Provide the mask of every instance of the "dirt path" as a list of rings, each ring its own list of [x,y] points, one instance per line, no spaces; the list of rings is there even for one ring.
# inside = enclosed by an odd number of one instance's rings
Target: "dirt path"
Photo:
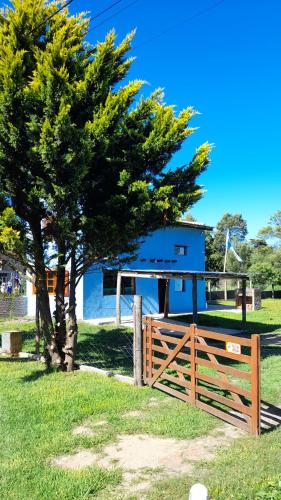
[[[169,476],[174,476],[192,473],[197,463],[202,460],[212,461],[220,449],[230,446],[232,441],[243,436],[244,432],[228,424],[224,424],[206,436],[188,440],[181,440],[142,434],[129,435],[123,434],[117,436],[116,442],[105,446],[100,454],[90,449],[79,449],[74,454],[60,456],[52,460],[51,465],[71,470],[81,470],[87,467],[96,466],[106,469],[122,468],[123,474],[123,482],[113,491],[107,491],[100,495],[100,499],[111,498],[126,498],[133,495],[137,498],[146,498],[146,494],[152,486],[153,482]],[[94,431],[85,426],[84,430],[86,434]],[[78,434],[83,432],[83,425],[75,431]]]

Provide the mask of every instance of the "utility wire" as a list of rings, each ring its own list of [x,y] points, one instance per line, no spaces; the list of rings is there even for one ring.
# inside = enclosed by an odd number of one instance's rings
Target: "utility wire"
[[[138,2],[140,0],[134,0],[117,11],[112,15],[103,20],[99,23],[88,30],[88,34],[89,33],[95,29],[96,29],[104,24],[109,20],[113,18],[125,10]],[[96,15],[93,19],[92,17],[91,20],[92,20],[97,17]]]
[[[45,19],[40,23],[30,32],[31,34],[38,30],[39,28],[51,19],[62,10],[73,2],[75,0],[67,0],[67,2],[58,9],[52,14]],[[106,8],[99,12],[95,15],[89,18],[90,23],[92,20],[96,19],[102,15],[106,12],[110,10],[115,6],[123,1],[124,0],[117,0],[111,4]]]
[[[95,15],[90,17],[89,20],[90,22],[94,20],[95,19],[96,19],[106,12],[110,10],[116,5],[122,2],[122,0],[118,0],[116,1],[103,10],[99,12],[99,13]]]
[[[160,37],[177,28],[179,25],[184,24],[195,19],[216,8],[224,2],[224,0],[220,0],[216,2],[203,9],[202,10],[197,12],[193,15],[188,17],[177,23],[171,26],[170,26],[161,32],[149,38],[135,47],[133,48],[137,49],[146,45],[152,42]]]
[[[67,2],[58,9],[52,14],[50,15],[46,18],[40,23],[36,26],[30,31],[30,34],[32,34],[36,31],[43,25],[51,19],[57,14],[73,2],[75,0],[67,0]]]

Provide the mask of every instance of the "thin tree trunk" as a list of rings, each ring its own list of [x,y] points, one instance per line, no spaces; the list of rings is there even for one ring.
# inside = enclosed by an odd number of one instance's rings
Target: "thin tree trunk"
[[[65,353],[65,362],[66,370],[69,372],[73,371],[75,367],[75,361],[77,341],[78,329],[76,313],[76,265],[75,252],[76,251],[72,250],[71,255],[71,268],[70,272],[69,295],[68,322],[68,326],[66,342]]]
[[[39,297],[37,293],[36,294],[36,327],[35,346],[35,351],[37,356],[41,355],[40,354],[40,345],[42,334],[41,330],[40,317],[40,310]],[[36,287],[37,290],[37,285],[35,285]]]
[[[46,274],[44,254],[43,243],[41,229],[41,224],[39,219],[33,219],[30,226],[32,232],[34,247],[34,261],[35,265],[37,289],[36,292],[38,296],[38,301],[40,309],[41,330],[44,337],[45,345],[44,353],[47,367],[61,367],[61,358],[57,349],[56,340],[50,308],[49,296],[47,288]]]
[[[275,296],[275,292],[274,285],[272,285],[272,297],[274,300]]]
[[[65,307],[65,264],[66,266],[65,257],[65,246],[63,241],[58,244],[58,258],[57,271],[56,294],[56,299],[55,322],[56,320],[55,329],[57,342],[57,346],[63,363],[64,359],[64,350],[66,339],[66,330]]]

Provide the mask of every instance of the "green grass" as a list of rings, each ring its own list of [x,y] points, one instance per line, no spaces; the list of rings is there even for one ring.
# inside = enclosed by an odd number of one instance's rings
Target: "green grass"
[[[86,364],[93,365],[99,368],[125,375],[133,376],[133,340],[132,329],[123,327],[118,328],[111,325],[105,325],[95,326],[81,321],[79,325],[79,331],[76,361],[80,364]],[[22,322],[18,320],[10,320],[5,322],[0,323],[0,333],[14,329],[22,331],[23,343],[22,350],[26,352],[35,353],[35,323],[31,321]],[[41,350],[43,349],[41,344]]]
[[[251,334],[256,333],[281,333],[281,299],[266,299],[262,301],[262,309],[255,311],[247,311],[247,320],[246,331]],[[199,319],[198,324],[208,326],[216,326],[226,328],[241,330],[241,321],[242,315],[241,311],[231,313],[226,310],[224,311],[212,311],[199,314]],[[190,323],[192,320],[191,315],[183,315],[176,319]]]
[[[181,438],[190,438],[203,435],[219,424],[216,419],[205,413],[171,398],[160,408],[148,408],[148,403],[151,396],[161,399],[167,398],[159,392],[148,388],[139,389],[112,379],[93,374],[76,372],[72,374],[54,373],[46,374],[42,363],[36,362],[2,360],[0,362],[0,380],[1,408],[0,431],[1,438],[0,459],[0,498],[11,499],[83,499],[96,494],[108,485],[113,487],[121,481],[121,471],[112,472],[94,467],[75,472],[65,471],[51,466],[50,461],[52,457],[73,451],[80,447],[90,447],[99,451],[104,444],[113,441],[119,433],[146,433]],[[74,436],[70,433],[73,427],[86,421],[93,422],[105,419],[110,423],[93,437]],[[122,414],[131,410],[143,410],[144,414],[139,418],[124,418]]]
[[[92,467],[79,472],[66,471],[50,466],[51,457],[74,451],[81,447],[90,447],[98,451],[107,443],[114,441],[119,433],[145,433],[185,439],[204,435],[222,423],[214,417],[148,387],[140,389],[94,374],[76,372],[72,374],[54,373],[46,374],[43,364],[38,362],[16,361],[0,359],[0,432],[1,437],[0,460],[0,498],[15,499],[84,499],[96,497],[107,491],[113,492],[121,480],[121,470],[110,471]],[[149,500],[171,499],[176,500],[186,499],[189,487],[196,481],[204,482],[209,489],[211,499],[235,499],[239,500],[268,498],[281,500],[278,479],[281,475],[281,428],[256,438],[248,436],[233,442],[229,448],[222,450],[214,461],[199,464],[191,477],[187,476],[158,481],[149,493]],[[103,358],[101,353],[94,361],[100,360],[100,366],[109,364],[125,373],[129,372],[126,360],[122,359],[122,340],[118,340],[118,330],[108,326],[95,327],[82,323],[80,333],[80,356],[84,357],[93,336],[100,352],[107,348],[107,357]],[[262,398],[271,403],[281,403],[281,348],[277,346],[262,347],[261,375],[262,379]],[[266,299],[260,311],[248,313],[248,333],[281,334],[281,301]],[[199,315],[200,324],[240,329],[240,315],[227,312],[212,312]],[[94,437],[72,436],[71,429],[76,425],[107,419],[108,425],[97,432]],[[34,323],[12,323],[0,325],[1,332],[16,327],[25,331],[25,347],[32,347]],[[149,408],[148,403],[151,396],[168,401],[159,408]],[[124,413],[132,410],[142,410],[142,416],[130,419],[123,418]],[[114,498],[114,493],[109,493],[108,498]],[[128,329],[125,336],[131,335]]]

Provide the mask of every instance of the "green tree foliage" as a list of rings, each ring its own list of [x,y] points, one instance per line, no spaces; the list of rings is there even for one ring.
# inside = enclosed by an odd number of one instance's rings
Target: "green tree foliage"
[[[244,242],[248,232],[247,229],[247,223],[243,218],[241,214],[234,214],[226,213],[217,224],[214,231],[206,236],[206,269],[210,271],[223,271],[225,248],[227,230],[229,230],[230,237],[238,254],[239,254],[240,245]],[[227,265],[226,267],[228,271],[242,271],[241,263],[237,261],[237,265],[234,261],[235,257],[228,251]],[[249,250],[246,244],[241,248],[247,263],[248,259]]]
[[[263,228],[259,231],[258,236],[259,238],[267,240],[268,239],[275,239],[277,240],[277,244],[281,244],[281,210],[275,212],[271,218],[270,218],[268,226],[267,226]]]
[[[46,3],[41,0],[13,0],[12,5],[3,10],[0,20],[0,180],[4,195],[10,198],[16,215],[25,224],[33,242],[30,254],[36,277],[36,283],[47,353],[51,363],[64,365],[67,340],[64,325],[64,269],[71,258],[70,301],[69,315],[72,315],[69,337],[74,338],[77,330],[75,315],[75,286],[81,275],[92,263],[118,263],[120,253],[131,255],[136,252],[139,238],[154,228],[173,223],[202,196],[201,186],[197,184],[197,178],[208,166],[210,145],[206,143],[199,147],[190,162],[171,171],[167,167],[168,162],[184,141],[194,130],[189,123],[196,113],[190,106],[176,115],[173,106],[165,105],[162,90],[157,90],[146,98],[139,96],[143,81],[128,81],[127,77],[133,58],[128,55],[134,34],[130,34],[117,46],[114,32],[110,32],[103,41],[92,47],[86,41],[89,22],[84,15],[70,16],[66,8],[57,13],[58,2]],[[45,249],[51,239],[56,245],[55,257],[58,276],[56,295],[56,325],[52,323],[46,286],[46,266],[50,264]],[[70,348],[73,365],[75,347],[72,340]]]
[[[272,293],[274,297],[274,287],[281,284],[281,211],[278,211],[270,218],[268,226],[264,227],[259,231],[257,239],[252,242],[254,249],[252,256],[250,271],[253,276],[253,282],[258,286],[265,288],[268,286],[272,286]]]
[[[266,245],[267,246],[260,246],[252,253],[251,264],[249,271],[252,276],[252,280],[254,285],[265,289],[268,285],[272,287],[272,294],[274,298],[274,287],[281,284],[281,249],[276,250],[276,249],[270,246]]]

